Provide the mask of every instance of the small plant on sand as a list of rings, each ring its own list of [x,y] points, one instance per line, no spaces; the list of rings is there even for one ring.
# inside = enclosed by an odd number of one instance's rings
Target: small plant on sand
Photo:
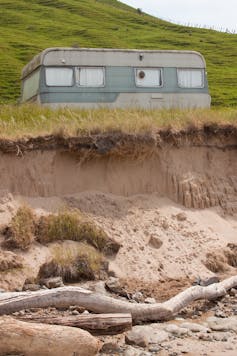
[[[35,221],[35,217],[33,212],[30,208],[26,206],[21,206],[17,211],[15,215],[12,219],[10,225],[6,228],[4,232],[5,238],[5,245],[12,248],[18,248],[24,250],[30,247],[34,240]]]
[[[227,259],[222,252],[214,251],[216,252],[211,252],[206,254],[206,260],[204,263],[204,264],[208,269],[214,273],[223,272],[225,272],[228,268],[227,263]]]
[[[64,211],[56,215],[50,215],[45,217],[41,217],[38,225],[37,234],[37,240],[41,243],[47,243],[59,240],[71,240],[79,242],[84,241],[97,249],[107,255],[110,255],[119,251],[120,245],[106,234],[104,230],[98,227],[92,222],[87,220],[80,212],[76,211]]]
[[[61,276],[64,282],[77,282],[83,280],[93,280],[100,276],[101,271],[106,271],[107,265],[101,254],[92,247],[85,243],[81,243],[76,247],[67,247],[59,245],[54,247],[52,253],[54,258],[48,263],[43,264],[40,269],[38,277],[39,279],[52,277],[56,277]]]
[[[224,254],[227,260],[227,263],[231,266],[235,268],[237,267],[237,244],[229,243],[224,251]]]
[[[37,240],[41,243],[47,243],[52,242],[58,240],[77,240],[79,229],[78,230],[79,222],[79,214],[73,211],[63,211],[57,215],[49,214],[51,215],[41,217],[38,224],[37,233]]]

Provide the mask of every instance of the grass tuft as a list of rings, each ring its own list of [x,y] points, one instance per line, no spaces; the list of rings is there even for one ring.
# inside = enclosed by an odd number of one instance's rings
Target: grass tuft
[[[204,264],[206,267],[207,268],[214,273],[223,272],[227,271],[228,269],[227,263],[227,259],[222,252],[217,252],[211,252],[206,254],[206,259],[204,263]]]
[[[120,246],[117,242],[112,239],[100,228],[96,226],[93,222],[89,221],[81,214],[77,211],[64,211],[56,215],[50,215],[42,217],[40,219],[37,230],[37,240],[41,243],[48,243],[53,242],[59,240],[71,240],[79,242],[84,241],[97,249],[107,255],[110,255],[118,252]]]
[[[12,219],[10,225],[6,228],[4,232],[5,238],[5,245],[12,248],[16,248],[24,250],[30,247],[34,240],[35,218],[33,211],[27,206],[21,206],[17,211],[15,215]]]
[[[49,263],[46,263],[41,266],[38,277],[39,279],[53,277],[62,277],[63,281],[68,283],[73,282],[78,282],[82,280],[93,280],[97,278],[102,276],[101,272],[106,272],[107,268],[107,265],[102,255],[91,246],[85,243],[81,243],[76,247],[74,246],[70,248],[68,245],[65,249],[65,246],[59,245],[54,246],[52,250],[53,258]]]

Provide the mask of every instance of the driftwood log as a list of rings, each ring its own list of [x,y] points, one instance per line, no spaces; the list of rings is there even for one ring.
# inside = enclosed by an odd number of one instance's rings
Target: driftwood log
[[[86,330],[94,335],[112,335],[121,333],[131,329],[132,327],[132,319],[131,314],[90,314],[86,315],[72,315],[68,316],[32,315],[25,315],[16,318],[25,321],[50,324],[61,325],[67,326],[76,327]]]
[[[210,285],[206,287],[198,286],[194,286],[189,288],[167,301],[162,303],[148,304],[139,303],[139,304],[119,300],[77,287],[71,286],[48,290],[42,290],[34,292],[13,292],[0,294],[0,315],[12,313],[23,309],[32,308],[43,308],[53,306],[58,308],[63,307],[68,307],[71,305],[75,305],[83,307],[90,311],[97,313],[131,313],[133,320],[138,321],[166,320],[171,318],[178,312],[195,300],[202,299],[215,299],[225,295],[229,289],[237,286],[237,276],[233,276],[221,282]]]
[[[90,335],[87,331],[74,328],[55,325],[36,324],[23,322],[9,317],[0,317],[0,355],[24,354],[24,356],[53,356],[57,355],[64,356],[91,356],[97,354],[101,346],[100,341]]]

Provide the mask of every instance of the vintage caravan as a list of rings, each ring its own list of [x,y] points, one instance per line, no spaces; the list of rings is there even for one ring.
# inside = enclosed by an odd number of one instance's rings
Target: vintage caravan
[[[158,50],[130,50],[108,49],[60,48],[50,48],[45,50],[32,59],[24,68],[22,72],[22,85],[21,102],[35,102],[53,107],[62,106],[90,108],[102,107],[117,108],[202,108],[210,106],[210,98],[207,81],[205,60],[200,53],[192,51]]]

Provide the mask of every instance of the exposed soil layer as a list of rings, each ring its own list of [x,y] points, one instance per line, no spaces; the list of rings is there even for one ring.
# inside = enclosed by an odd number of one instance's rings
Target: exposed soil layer
[[[171,129],[160,130],[152,134],[135,135],[119,133],[93,134],[89,136],[73,137],[46,136],[15,141],[5,140],[0,141],[0,156],[1,178],[0,189],[6,189],[12,193],[27,196],[59,196],[93,190],[123,196],[130,196],[136,194],[149,194],[155,192],[189,208],[204,208],[220,206],[228,213],[235,213],[237,209],[237,128],[233,126],[224,126],[211,125],[200,128],[190,127],[185,130],[175,131]]]

